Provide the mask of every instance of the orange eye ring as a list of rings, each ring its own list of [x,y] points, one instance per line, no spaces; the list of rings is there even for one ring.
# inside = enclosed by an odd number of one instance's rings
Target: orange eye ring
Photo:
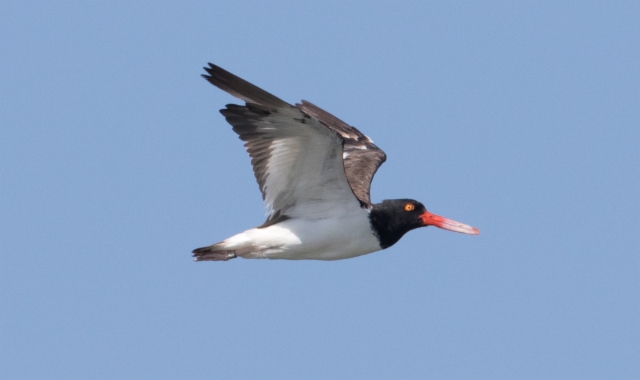
[[[407,203],[406,205],[405,203],[404,209],[405,211],[410,212],[414,210],[415,209],[415,205],[411,203]]]

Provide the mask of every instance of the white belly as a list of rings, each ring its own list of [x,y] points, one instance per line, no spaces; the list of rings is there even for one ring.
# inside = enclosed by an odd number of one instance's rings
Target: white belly
[[[339,260],[358,256],[377,251],[381,249],[377,238],[373,233],[369,224],[368,211],[361,209],[356,212],[345,213],[338,221],[334,219],[292,219],[264,228],[255,228],[236,235],[223,242],[225,249],[236,250],[237,255],[246,258],[262,258],[299,260],[304,259],[327,260]]]

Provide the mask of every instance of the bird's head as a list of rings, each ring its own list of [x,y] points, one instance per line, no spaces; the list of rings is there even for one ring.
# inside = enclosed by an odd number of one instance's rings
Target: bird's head
[[[381,203],[373,205],[370,216],[371,223],[378,235],[382,248],[387,248],[396,243],[403,235],[409,231],[420,227],[433,226],[452,231],[468,234],[478,235],[481,232],[476,228],[429,212],[422,203],[412,199],[396,199],[392,200],[385,200]]]

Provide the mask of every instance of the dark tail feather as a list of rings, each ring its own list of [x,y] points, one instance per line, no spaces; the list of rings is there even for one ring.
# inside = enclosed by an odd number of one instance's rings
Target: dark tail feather
[[[193,253],[194,261],[227,261],[231,259],[236,258],[237,256],[234,250],[220,250],[215,244],[211,246],[198,248],[192,251]]]

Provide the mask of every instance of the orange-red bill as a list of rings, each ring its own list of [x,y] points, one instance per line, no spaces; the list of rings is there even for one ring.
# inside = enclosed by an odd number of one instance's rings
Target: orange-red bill
[[[427,211],[426,211],[419,217],[423,220],[424,226],[432,225],[440,228],[452,231],[461,233],[477,235],[480,233],[479,229],[444,217],[433,214]]]

